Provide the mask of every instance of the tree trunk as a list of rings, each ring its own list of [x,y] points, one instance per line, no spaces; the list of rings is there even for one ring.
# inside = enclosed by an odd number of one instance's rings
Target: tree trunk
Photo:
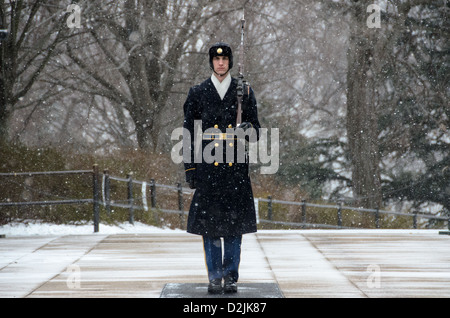
[[[6,104],[5,91],[3,83],[3,75],[0,68],[0,121],[0,142],[2,141],[6,141],[7,139],[7,132],[8,130],[7,119]]]
[[[6,142],[8,139],[8,118],[3,109],[0,109],[0,145],[2,142]],[[0,108],[3,108],[3,105],[0,105]]]
[[[379,165],[380,161],[378,141],[377,112],[375,90],[376,84],[374,70],[371,66],[375,57],[376,38],[378,29],[369,29],[365,22],[367,17],[366,10],[369,1],[364,1],[353,5],[353,20],[350,27],[350,38],[348,52],[347,91],[347,131],[352,171],[352,177],[354,196],[360,206],[367,208],[375,208],[380,207],[382,200],[380,173]]]
[[[21,98],[27,95],[43,72],[54,55],[57,47],[60,43],[66,40],[67,28],[65,16],[60,14],[55,6],[43,6],[41,0],[25,4],[21,1],[9,1],[9,4],[4,1],[0,6],[0,28],[8,30],[8,38],[0,43],[0,139],[7,140],[9,128],[8,121],[14,113]]]

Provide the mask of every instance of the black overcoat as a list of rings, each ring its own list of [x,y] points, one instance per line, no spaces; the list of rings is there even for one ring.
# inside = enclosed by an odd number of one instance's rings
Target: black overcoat
[[[229,89],[222,101],[211,79],[210,78],[200,84],[191,88],[184,106],[184,124],[185,132],[189,131],[191,138],[191,144],[190,149],[182,149],[190,152],[190,160],[184,160],[187,182],[191,177],[195,177],[196,190],[190,207],[187,228],[187,232],[204,236],[217,237],[234,236],[257,231],[254,201],[250,179],[248,162],[242,160],[242,156],[237,157],[238,143],[242,142],[243,138],[234,138],[227,139],[223,133],[230,132],[230,127],[235,128],[237,109],[237,80],[232,78]],[[258,139],[260,126],[257,115],[257,106],[254,94],[250,87],[246,87],[243,100],[242,111],[242,122],[250,122],[253,127],[252,131],[256,136],[250,136],[249,140],[254,141]],[[225,137],[212,140],[203,136],[212,136],[203,133],[200,160],[194,158],[195,145],[194,122],[201,120],[201,127],[203,132],[210,131],[221,133]],[[222,160],[208,160],[204,154],[205,147],[207,147],[206,153],[217,154],[223,154]],[[227,155],[227,148],[233,149],[234,156]]]

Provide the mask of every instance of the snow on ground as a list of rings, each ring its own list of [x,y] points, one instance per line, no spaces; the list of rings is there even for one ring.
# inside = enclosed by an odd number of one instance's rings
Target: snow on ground
[[[27,221],[25,222],[14,222],[0,226],[0,234],[10,237],[25,236],[38,236],[36,235],[49,236],[94,234],[93,224],[89,223],[81,225],[55,224],[36,221]],[[185,230],[178,229],[162,228],[149,225],[134,221],[134,225],[128,222],[113,224],[99,224],[99,234],[104,234],[108,235],[133,233],[137,234],[154,233],[186,233]],[[410,234],[417,233],[434,233],[440,230],[434,229],[355,229],[351,230],[345,230],[346,233],[363,233],[368,232],[373,233],[406,233]],[[316,229],[309,229],[306,233],[319,233],[330,232],[330,230]],[[295,230],[266,230],[272,233],[280,232],[281,233],[292,232]],[[257,232],[265,232],[265,230],[261,230]],[[343,230],[336,230],[339,232],[343,232]],[[446,231],[446,228],[441,229]]]
[[[94,233],[93,224],[76,225],[56,224],[37,222],[26,222],[25,223],[15,222],[0,226],[0,234],[6,235],[7,237],[20,236],[47,235],[69,235],[92,234]],[[166,228],[160,228],[144,224],[136,221],[133,225],[127,222],[116,224],[117,225],[100,224],[99,229],[99,234],[112,234],[135,233],[160,233],[169,231],[170,232],[185,232],[181,230],[173,230]]]
[[[10,237],[25,236],[52,236],[71,235],[94,234],[93,224],[74,225],[46,223],[35,221],[29,221],[27,222],[14,222],[0,226],[0,234]],[[112,225],[110,224],[99,224],[99,234],[104,234],[108,235],[133,233],[137,234],[154,233],[184,233],[187,231],[179,229],[161,228],[144,224],[140,222],[134,222],[134,225],[127,222]],[[432,229],[428,230],[420,229],[415,230],[411,229],[356,229],[352,230],[345,230],[346,233],[364,233],[368,231],[370,233],[406,233],[410,234],[417,233],[434,233],[440,230]],[[330,232],[329,230],[317,229],[319,230],[310,229],[305,233],[321,233]],[[276,232],[285,233],[293,232],[295,230],[268,230],[271,234]],[[265,233],[264,229],[257,232]],[[342,230],[336,230],[342,232]]]

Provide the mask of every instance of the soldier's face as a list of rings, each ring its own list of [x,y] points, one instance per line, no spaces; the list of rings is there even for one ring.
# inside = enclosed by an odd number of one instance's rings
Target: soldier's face
[[[213,64],[215,72],[221,75],[225,75],[229,70],[229,58],[226,56],[217,56],[213,58]]]

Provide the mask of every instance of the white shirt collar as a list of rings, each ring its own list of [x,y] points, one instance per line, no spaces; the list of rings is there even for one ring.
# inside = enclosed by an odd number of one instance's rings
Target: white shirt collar
[[[211,79],[218,93],[222,100],[224,100],[223,99],[225,95],[228,90],[231,83],[231,76],[229,72],[225,79],[221,82],[218,80],[214,74],[212,74]]]

